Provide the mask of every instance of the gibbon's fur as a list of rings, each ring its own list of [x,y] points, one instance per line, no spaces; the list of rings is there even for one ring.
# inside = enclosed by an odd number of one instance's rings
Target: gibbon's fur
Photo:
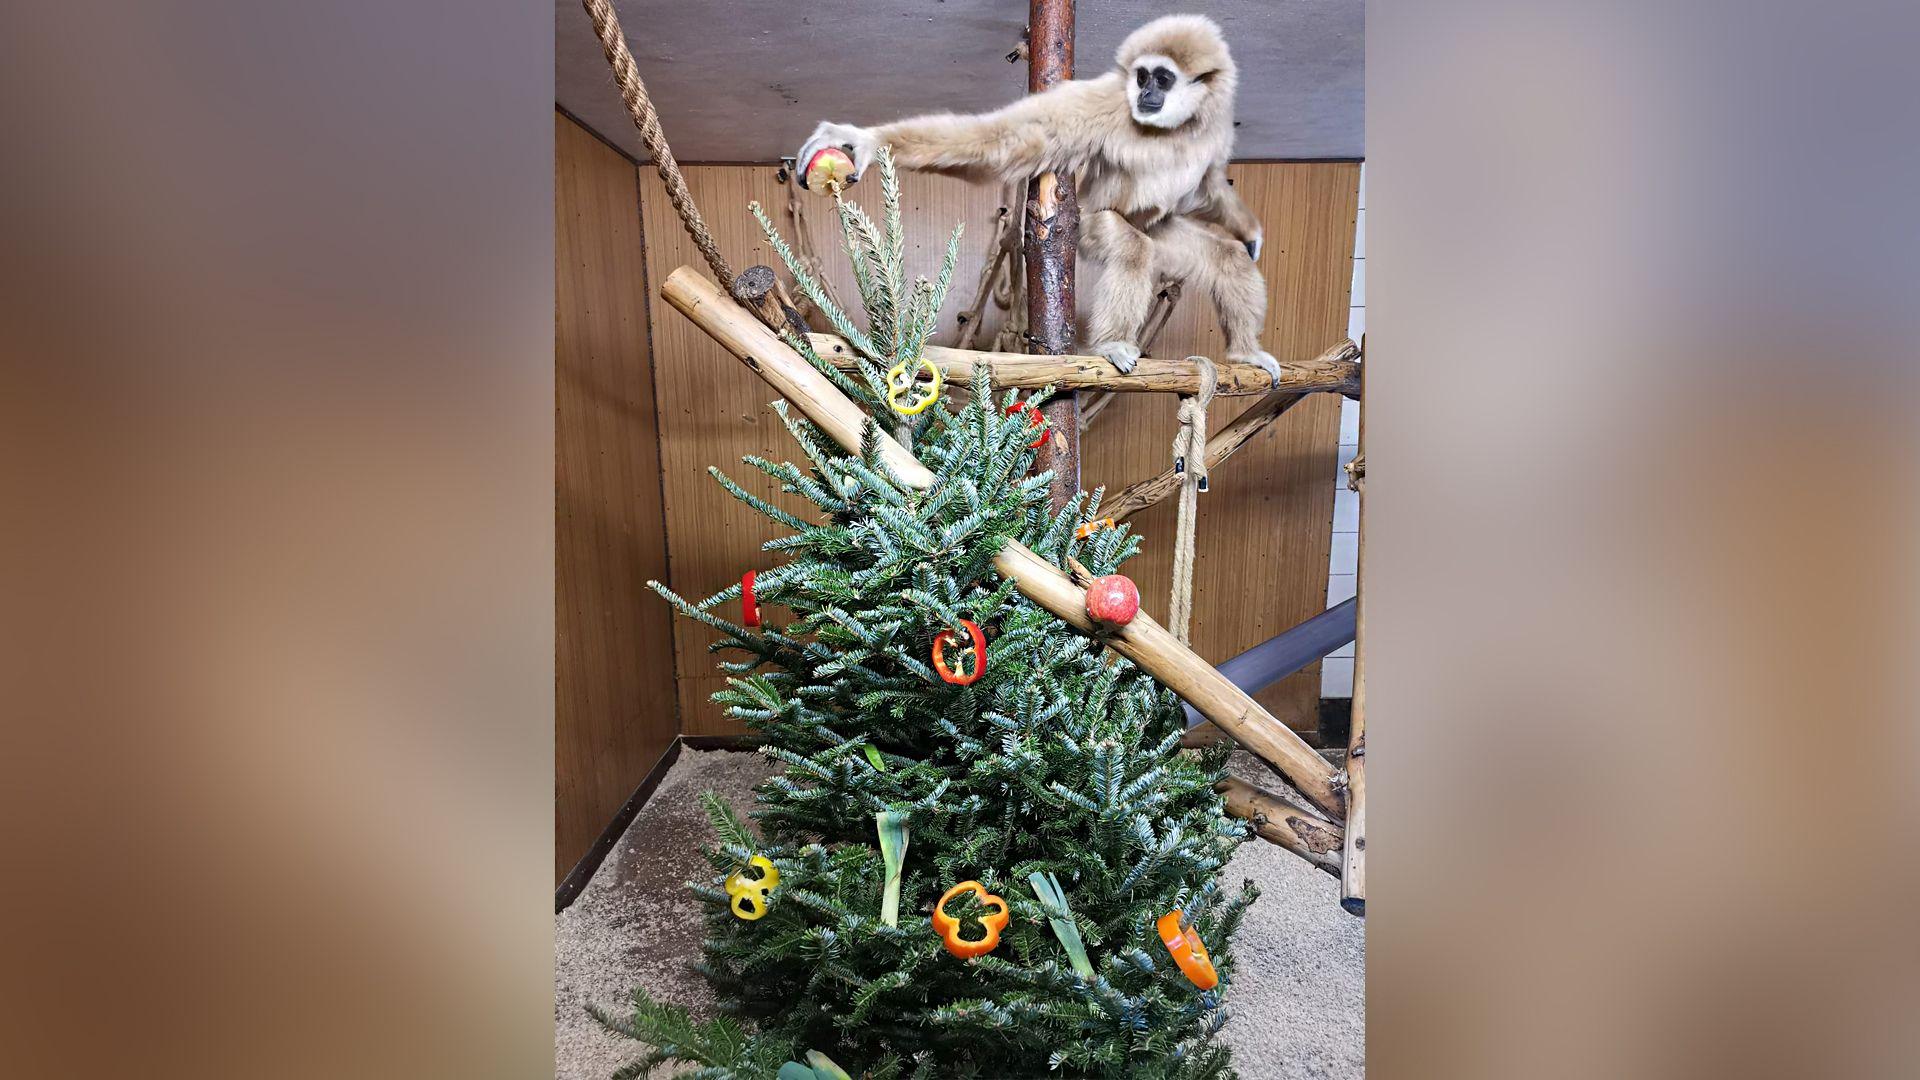
[[[1176,278],[1212,297],[1225,335],[1227,360],[1257,363],[1278,379],[1278,364],[1257,342],[1266,307],[1266,289],[1256,262],[1262,227],[1228,184],[1224,169],[1232,151],[1236,68],[1218,25],[1202,15],[1171,15],[1154,20],[1128,35],[1116,54],[1117,69],[1094,78],[1068,81],[989,113],[970,116],[937,113],[869,128],[823,121],[796,156],[803,163],[824,146],[842,146],[853,157],[856,179],[870,165],[879,146],[888,144],[900,167],[978,179],[1021,181],[1049,168],[1077,177],[1082,250],[1102,264],[1105,270],[1082,341],[1126,372],[1139,358],[1138,338],[1160,279]]]

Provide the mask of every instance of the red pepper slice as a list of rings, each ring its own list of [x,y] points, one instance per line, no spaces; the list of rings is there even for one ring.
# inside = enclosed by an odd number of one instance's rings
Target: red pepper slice
[[[1047,422],[1043,414],[1029,402],[1019,401],[1006,407],[1005,413],[1011,416],[1023,411],[1029,413],[1029,428],[1039,429],[1039,434],[1028,444],[1028,448],[1037,448],[1043,445],[1047,438]]]
[[[962,620],[962,625],[969,633],[974,660],[972,670],[957,674],[947,666],[944,654],[946,646],[958,644],[951,630],[943,630],[933,639],[932,660],[937,673],[947,683],[957,685],[969,685],[978,680],[984,672],[986,661],[986,644],[983,632],[977,624],[970,620]]]
[[[741,598],[744,626],[757,627],[761,625],[761,619],[754,588],[756,572],[749,569],[743,576],[741,584]]]

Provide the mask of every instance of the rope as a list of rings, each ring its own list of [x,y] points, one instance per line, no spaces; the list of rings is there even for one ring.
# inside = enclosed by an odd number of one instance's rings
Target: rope
[[[612,69],[624,101],[646,149],[665,185],[667,196],[689,235],[700,251],[722,286],[731,291],[735,273],[719,251],[694,202],[669,146],[625,38],[611,0],[582,0]]]
[[[1188,642],[1191,617],[1196,538],[1197,494],[1205,488],[1207,479],[1206,452],[1208,410],[1217,389],[1217,371],[1209,358],[1191,356],[1200,369],[1201,385],[1199,394],[1181,397],[1178,412],[1180,426],[1173,443],[1175,469],[1182,477],[1178,506],[1171,600],[1169,610],[1169,629],[1183,645]]]

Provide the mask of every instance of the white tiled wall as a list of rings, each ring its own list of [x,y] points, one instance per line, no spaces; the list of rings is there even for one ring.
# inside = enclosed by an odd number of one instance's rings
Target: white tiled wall
[[[1358,546],[1358,496],[1348,489],[1345,466],[1357,452],[1359,411],[1356,401],[1343,400],[1338,461],[1332,482],[1336,485],[1327,599],[1329,607],[1355,595]],[[1352,295],[1347,334],[1358,343],[1365,331],[1366,168],[1362,164],[1354,250]],[[1351,697],[1353,670],[1353,645],[1349,643],[1329,656],[1322,664],[1322,695],[1326,697]]]

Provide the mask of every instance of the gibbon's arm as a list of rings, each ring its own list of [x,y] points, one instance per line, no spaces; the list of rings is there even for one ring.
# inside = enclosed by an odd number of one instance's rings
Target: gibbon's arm
[[[1219,225],[1244,244],[1250,256],[1257,260],[1263,237],[1263,230],[1260,220],[1249,210],[1228,181],[1223,167],[1217,166],[1208,171],[1202,183],[1201,204],[1193,213],[1193,217]]]
[[[1020,180],[1048,167],[1076,172],[1095,156],[1117,123],[1129,121],[1125,91],[1116,73],[1094,79],[1068,81],[1039,94],[1028,96],[992,112],[976,115],[935,114],[905,119],[871,129],[823,121],[796,155],[802,168],[815,152],[827,146],[851,146],[856,177],[864,175],[880,145],[890,145],[898,167],[977,179]]]

